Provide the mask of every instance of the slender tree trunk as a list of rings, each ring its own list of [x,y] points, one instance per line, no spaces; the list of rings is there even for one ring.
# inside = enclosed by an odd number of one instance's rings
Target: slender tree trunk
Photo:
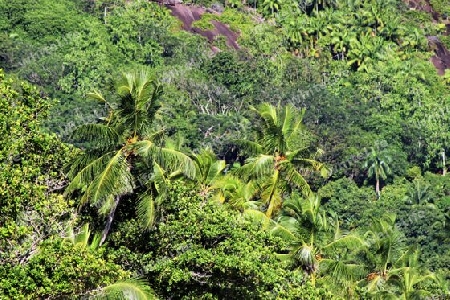
[[[115,197],[113,205],[107,217],[107,221],[104,229],[102,233],[102,237],[100,242],[99,245],[100,246],[104,243],[111,227],[112,221],[113,221],[115,212],[120,200],[121,195],[119,195]]]
[[[442,153],[443,168],[443,172],[442,175],[445,176],[446,176],[446,158],[445,149]]]
[[[375,186],[376,190],[377,200],[380,199],[380,181],[377,177],[376,182],[376,188]]]

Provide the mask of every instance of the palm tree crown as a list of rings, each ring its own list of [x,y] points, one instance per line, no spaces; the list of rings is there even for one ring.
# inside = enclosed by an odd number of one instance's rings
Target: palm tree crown
[[[323,152],[319,149],[311,155],[309,135],[302,122],[305,110],[297,110],[291,105],[275,107],[267,102],[256,108],[250,108],[257,114],[256,141],[238,141],[242,148],[251,156],[243,167],[237,172],[256,181],[260,191],[260,197],[265,206],[266,215],[270,217],[281,208],[283,194],[290,193],[293,187],[300,189],[303,195],[307,196],[311,193],[311,189],[304,177],[305,173],[311,170],[320,172],[325,177],[328,173],[328,167],[314,159]]]
[[[391,174],[391,170],[389,165],[392,161],[392,159],[386,152],[381,150],[379,146],[371,148],[368,156],[365,162],[363,168],[367,169],[369,178],[375,176],[376,184],[375,188],[378,200],[381,196],[380,187],[380,180],[383,179],[383,180],[387,179],[387,175]]]
[[[338,278],[343,279],[353,280],[362,274],[360,266],[347,262],[345,257],[339,255],[344,249],[351,250],[359,249],[364,247],[365,243],[361,238],[354,234],[342,234],[339,229],[338,220],[334,220],[334,230],[329,221],[329,217],[324,210],[319,197],[312,194],[305,199],[294,193],[284,202],[281,216],[272,228],[271,233],[284,239],[288,244],[289,254],[283,256],[296,266],[302,268],[309,276],[314,286],[319,269],[319,265],[324,267],[322,273],[329,273],[335,282]]]
[[[124,195],[132,194],[137,185],[136,178],[140,172],[151,173],[157,165],[172,172],[177,170],[191,179],[195,176],[195,167],[191,159],[186,155],[173,149],[162,147],[162,133],[155,130],[151,126],[159,107],[159,99],[163,91],[161,86],[144,71],[123,74],[117,88],[119,99],[117,104],[106,100],[98,91],[88,96],[105,104],[109,111],[108,116],[98,123],[81,125],[74,133],[74,138],[83,141],[87,148],[70,167],[68,175],[71,181],[65,193],[72,193],[78,190],[82,193],[81,204],[89,203],[97,207],[100,214],[107,216],[107,222],[102,236],[101,243],[105,241],[113,219],[115,211],[120,200]],[[141,197],[145,208],[141,204],[138,212],[146,227],[152,226],[153,202],[148,200],[154,196],[155,189],[150,186],[146,186],[149,197]]]

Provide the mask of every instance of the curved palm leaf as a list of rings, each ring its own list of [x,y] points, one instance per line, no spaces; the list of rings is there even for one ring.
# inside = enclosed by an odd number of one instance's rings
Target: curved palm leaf
[[[360,264],[351,263],[347,263],[339,260],[331,259],[321,259],[320,264],[320,273],[327,274],[324,278],[325,281],[328,281],[341,286],[349,286],[358,281],[364,278],[367,273],[366,267]]]
[[[115,149],[119,143],[120,138],[118,133],[115,128],[102,124],[85,124],[76,128],[72,134],[72,138],[83,143],[87,143],[87,147],[98,150],[102,151],[111,151],[111,149]]]
[[[172,149],[160,147],[156,146],[152,141],[148,140],[144,140],[142,141],[138,141],[132,144],[130,148],[138,155],[147,160],[151,162],[156,162],[163,168],[172,172],[178,170],[182,172],[185,176],[191,179],[194,179],[196,174],[196,168],[194,163],[190,157],[183,153]]]
[[[130,172],[130,167],[121,149],[108,161],[101,173],[97,175],[89,185],[84,194],[83,198],[88,199],[93,205],[97,205],[103,201],[109,196],[123,195],[133,192],[134,180]]]
[[[224,171],[226,165],[224,160],[217,160],[216,156],[211,149],[204,149],[197,154],[190,155],[192,158],[196,166],[196,181],[202,185],[208,186],[212,185],[214,181],[218,179],[219,175]]]
[[[129,280],[116,282],[103,288],[92,297],[94,299],[106,299],[111,300],[115,299],[122,300],[156,300],[157,298],[151,288],[142,280],[134,279]]]
[[[112,158],[113,152],[109,152],[99,157],[94,159],[92,155],[87,154],[81,155],[73,164],[70,171],[68,173],[68,177],[72,179],[65,191],[66,195],[74,192],[75,190],[80,189],[84,192],[89,187],[94,180],[104,169],[104,168]],[[85,204],[88,199],[87,197],[83,197],[80,205]],[[80,169],[81,165],[83,167]]]

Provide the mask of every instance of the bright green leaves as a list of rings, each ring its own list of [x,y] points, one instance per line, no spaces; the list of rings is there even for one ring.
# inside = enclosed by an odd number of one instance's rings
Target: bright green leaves
[[[124,281],[120,281],[105,287],[98,293],[94,295],[94,299],[121,299],[125,300],[127,299],[142,300],[154,300],[158,299],[154,294],[153,290],[147,285],[145,281],[141,280],[129,279]]]
[[[153,80],[147,71],[142,70],[131,73],[125,73],[117,84],[119,100],[116,108],[109,104],[109,117],[100,119],[100,123],[85,125],[77,129],[76,136],[87,142],[87,149],[72,163],[69,174],[71,182],[66,191],[67,195],[78,190],[82,193],[80,205],[88,203],[97,207],[100,214],[108,217],[101,243],[105,240],[114,217],[115,211],[121,198],[126,195],[138,198],[134,193],[136,186],[136,177],[161,168],[171,173],[179,172],[189,178],[195,178],[196,168],[192,160],[186,154],[170,148],[161,147],[159,134],[151,127],[159,107],[159,100],[162,94],[162,89],[160,84]],[[158,196],[154,192],[158,183],[153,180],[146,180],[143,185],[150,184],[145,187],[151,191],[141,197],[136,209],[145,228],[149,228],[153,224],[155,208],[153,199],[149,198]],[[100,93],[94,93],[92,97],[103,102],[108,103]],[[160,170],[159,174],[165,173]]]
[[[311,193],[310,187],[304,177],[302,172],[306,170],[320,171],[324,177],[328,176],[327,167],[322,163],[315,160],[315,154],[311,155],[307,131],[302,123],[305,110],[298,111],[291,105],[276,107],[264,102],[257,108],[251,107],[257,117],[257,123],[255,127],[256,135],[256,140],[252,142],[244,141],[238,142],[245,153],[254,153],[252,157],[248,158],[246,164],[235,172],[256,182],[259,189],[259,195],[266,209],[266,215],[270,217],[276,214],[281,207],[283,196],[293,190],[298,189],[306,196]],[[323,152],[319,149],[318,153]]]
[[[153,258],[145,267],[148,276],[152,278],[156,288],[163,296],[201,298],[207,295],[214,299],[224,297],[230,297],[238,299],[276,299],[281,290],[290,295],[294,290],[301,291],[304,287],[294,280],[292,272],[285,269],[273,251],[278,248],[277,241],[271,237],[268,232],[261,231],[258,224],[216,202],[208,201],[198,195],[198,191],[186,187],[180,182],[174,182],[169,189],[169,197],[164,201],[165,213],[165,219],[157,225],[156,235],[153,242],[155,251]],[[292,286],[284,287],[284,282],[292,280]]]
[[[137,1],[123,7],[117,7],[107,14],[105,20],[105,26],[108,30],[114,45],[130,64],[131,63],[154,66],[160,66],[163,62],[162,55],[164,51],[163,46],[158,42],[157,38],[165,35],[172,25],[173,27],[176,21],[169,17],[169,11],[155,3],[141,1]]]
[[[297,7],[293,9],[288,5],[278,13],[277,21],[284,30],[287,42],[286,47],[297,55],[311,57],[325,57],[326,59],[343,60],[356,69],[366,70],[370,65],[379,60],[386,60],[409,53],[426,49],[425,33],[420,27],[412,28],[410,23],[407,28],[403,23],[401,12],[394,1],[368,1],[348,3],[344,1],[335,1],[327,5],[321,1],[313,1],[302,10]],[[272,13],[276,10],[273,1],[266,5]]]
[[[72,203],[65,200],[62,196],[57,194],[65,187],[65,177],[61,170],[63,166],[74,154],[70,147],[61,143],[54,135],[45,133],[40,130],[41,123],[47,114],[52,101],[42,98],[38,90],[28,84],[15,82],[9,79],[5,79],[4,74],[0,70],[0,197],[0,229],[2,237],[0,244],[1,249],[0,260],[2,264],[17,262],[27,254],[31,245],[39,243],[46,235],[53,234],[61,229],[61,222],[65,214],[70,214],[73,208]]]
[[[74,244],[69,241],[58,239],[50,239],[41,244],[35,251],[35,253],[26,264],[13,266],[3,264],[0,268],[0,284],[2,288],[0,291],[0,297],[19,299],[32,299],[52,297],[56,297],[79,298],[80,296],[88,294],[90,290],[94,290],[104,285],[110,284],[129,276],[128,272],[123,271],[119,266],[105,260],[100,252],[94,251],[79,244]]]

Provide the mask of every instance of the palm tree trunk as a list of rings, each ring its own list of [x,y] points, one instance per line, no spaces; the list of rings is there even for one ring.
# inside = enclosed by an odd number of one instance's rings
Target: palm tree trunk
[[[380,181],[377,177],[376,182],[376,188],[375,186],[376,190],[377,200],[380,199]]]
[[[100,242],[99,245],[100,246],[104,243],[111,227],[112,221],[113,221],[115,212],[120,200],[120,195],[115,196],[115,197],[113,205],[107,217],[107,221],[104,229],[102,233],[102,237]]]
[[[445,150],[443,150],[442,155],[443,167],[443,171],[442,176],[446,176],[446,157]]]

